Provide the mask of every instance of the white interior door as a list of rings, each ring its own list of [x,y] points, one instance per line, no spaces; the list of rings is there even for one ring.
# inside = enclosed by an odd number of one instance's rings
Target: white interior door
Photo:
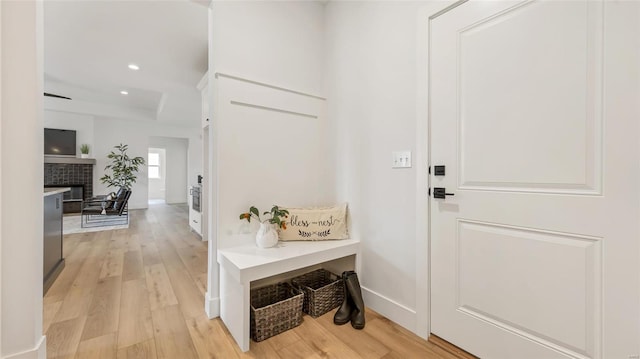
[[[530,1],[524,2],[470,1],[430,20],[430,87],[431,165],[445,165],[445,176],[431,175],[431,332],[483,358],[636,358],[640,351],[640,296],[639,199],[640,192],[639,109],[638,2],[610,1]],[[433,188],[446,188],[446,199],[433,199]]]

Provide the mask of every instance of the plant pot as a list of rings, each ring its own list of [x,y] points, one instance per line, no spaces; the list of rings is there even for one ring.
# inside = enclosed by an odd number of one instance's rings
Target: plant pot
[[[277,245],[278,241],[278,234],[276,230],[272,224],[268,223],[260,223],[260,227],[256,235],[256,245],[260,248],[269,248]]]
[[[89,154],[81,154],[81,158],[85,159],[88,158],[89,158]]]

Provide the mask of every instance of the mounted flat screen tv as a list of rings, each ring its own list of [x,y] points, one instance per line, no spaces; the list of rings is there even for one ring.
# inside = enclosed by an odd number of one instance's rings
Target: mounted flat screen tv
[[[70,156],[76,156],[76,130],[70,130],[56,129],[44,128],[44,155]]]

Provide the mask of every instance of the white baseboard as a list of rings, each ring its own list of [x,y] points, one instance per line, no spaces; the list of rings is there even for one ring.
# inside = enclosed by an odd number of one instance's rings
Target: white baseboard
[[[215,298],[211,298],[209,297],[209,293],[207,292],[205,296],[205,311],[209,319],[212,319],[220,316],[220,299],[219,297]]]
[[[361,287],[363,294],[365,306],[370,308],[380,314],[410,331],[416,333],[417,326],[416,317],[416,311],[396,302],[395,301],[365,287]]]
[[[38,344],[32,349],[18,353],[3,357],[2,359],[46,359],[46,337],[42,336]]]

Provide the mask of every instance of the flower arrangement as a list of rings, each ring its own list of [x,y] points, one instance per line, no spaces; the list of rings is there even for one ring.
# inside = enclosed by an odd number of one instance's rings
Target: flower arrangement
[[[255,206],[251,206],[248,212],[240,214],[239,219],[241,220],[245,219],[250,223],[252,217],[261,223],[265,223],[276,224],[280,228],[286,230],[286,223],[285,221],[288,217],[289,211],[285,209],[280,209],[278,206],[274,205],[271,210],[263,213],[264,216],[268,216],[263,220],[260,215],[258,210]]]

